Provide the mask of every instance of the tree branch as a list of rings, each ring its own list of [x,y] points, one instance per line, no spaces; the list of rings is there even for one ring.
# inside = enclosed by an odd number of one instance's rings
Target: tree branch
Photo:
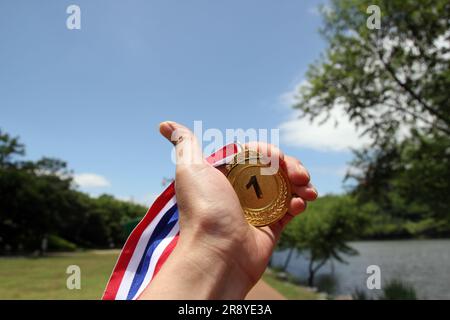
[[[399,106],[399,105],[387,103],[388,102],[383,102],[391,107],[401,112],[404,112],[424,122],[425,123],[438,129],[449,135],[450,135],[450,128],[443,127],[436,124],[425,118],[420,115],[410,111],[405,108]]]
[[[389,63],[385,61],[382,57],[381,53],[379,50],[375,50],[377,55],[379,59],[382,63],[386,70],[397,84],[407,93],[411,95],[417,102],[421,104],[423,108],[441,120],[442,120],[447,123],[447,119],[445,117],[435,110],[415,92],[408,86],[404,83],[396,76],[395,72]]]
[[[313,272],[315,273],[325,264],[328,259],[326,259],[326,258],[322,260],[317,266],[313,268]]]

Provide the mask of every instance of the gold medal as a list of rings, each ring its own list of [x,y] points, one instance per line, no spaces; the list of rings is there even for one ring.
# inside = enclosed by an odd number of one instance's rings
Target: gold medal
[[[236,155],[231,163],[226,166],[226,175],[232,185],[238,196],[245,215],[246,220],[251,224],[258,227],[266,226],[274,223],[279,220],[286,214],[291,197],[290,183],[287,176],[280,167],[275,174],[269,175],[265,175],[261,174],[261,169],[265,167],[270,167],[270,163],[265,162],[261,162],[262,156],[258,153],[254,151],[246,149]]]

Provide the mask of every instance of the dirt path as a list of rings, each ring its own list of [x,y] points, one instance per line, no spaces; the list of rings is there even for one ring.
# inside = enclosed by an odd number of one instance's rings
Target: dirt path
[[[287,299],[283,296],[277,291],[262,280],[260,280],[251,290],[248,294],[246,298],[246,300],[285,300]]]

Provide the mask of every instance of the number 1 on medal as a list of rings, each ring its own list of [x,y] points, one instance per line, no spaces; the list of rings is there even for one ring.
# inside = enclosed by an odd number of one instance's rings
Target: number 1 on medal
[[[263,195],[262,196],[262,192],[256,177],[254,174],[250,179],[246,186],[247,190],[248,189],[252,186],[254,187],[255,192],[258,199],[261,199]]]

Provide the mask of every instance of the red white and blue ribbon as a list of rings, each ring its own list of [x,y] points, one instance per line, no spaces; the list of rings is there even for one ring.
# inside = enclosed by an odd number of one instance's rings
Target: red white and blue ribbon
[[[143,218],[129,236],[121,252],[108,283],[103,296],[103,300],[132,300],[137,299],[160,269],[176,245],[179,235],[178,210],[176,201],[174,181],[157,197]],[[213,166],[218,166],[227,163],[239,150],[239,145],[235,144],[231,144],[226,146],[209,156],[206,160]]]

